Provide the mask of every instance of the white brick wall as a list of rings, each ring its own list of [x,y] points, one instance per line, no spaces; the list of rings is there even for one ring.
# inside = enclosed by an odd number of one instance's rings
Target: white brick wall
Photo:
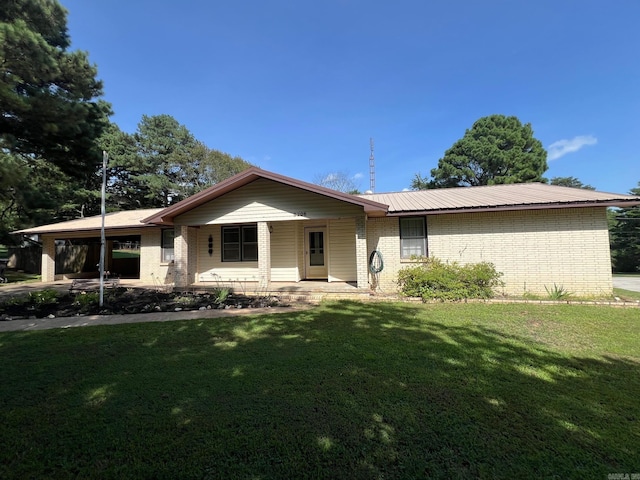
[[[41,282],[52,282],[55,278],[55,256],[56,252],[55,243],[55,237],[51,236],[43,236],[42,241],[43,248],[42,251],[41,278]]]
[[[174,282],[173,273],[173,264],[161,263],[161,228],[146,228],[141,233],[140,266],[140,280],[152,284],[170,284]]]
[[[526,292],[546,295],[545,287],[551,289],[556,285],[574,293],[584,295],[609,294],[612,290],[611,268],[606,213],[605,207],[592,208],[581,208],[437,215],[427,216],[427,228],[429,256],[464,263],[486,261],[494,263],[497,270],[504,274],[502,278],[506,283],[504,293],[520,295]],[[380,275],[380,288],[385,289],[397,288],[395,283],[397,271],[407,264],[400,260],[399,225],[397,217],[368,220],[368,250],[378,249],[383,253],[385,268]]]
[[[266,222],[258,222],[257,226],[258,246],[258,269],[259,285],[261,289],[270,287],[271,277],[271,235],[269,231],[269,224]]]

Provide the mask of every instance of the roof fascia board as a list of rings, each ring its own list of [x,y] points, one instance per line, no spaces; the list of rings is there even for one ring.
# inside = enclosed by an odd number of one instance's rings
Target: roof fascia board
[[[607,207],[622,207],[640,205],[640,201],[630,201],[622,206],[620,201],[599,201],[595,202],[591,201],[590,202],[539,204],[512,206],[482,207],[467,207],[444,209],[425,210],[417,211],[406,211],[390,212],[386,215],[390,217],[411,216],[433,215],[459,213],[474,213],[504,211],[537,210],[569,208]]]

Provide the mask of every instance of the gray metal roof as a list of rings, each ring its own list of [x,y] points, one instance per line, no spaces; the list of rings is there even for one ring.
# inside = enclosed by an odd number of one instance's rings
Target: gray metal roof
[[[510,210],[541,208],[559,208],[575,206],[628,206],[640,204],[640,197],[636,196],[603,192],[537,183],[526,183],[473,187],[464,187],[361,195],[364,197],[389,206],[388,213],[398,215],[410,213],[446,213],[466,211]]]
[[[101,230],[101,215],[94,216],[76,219],[68,221],[51,224],[20,230],[12,233],[37,234]],[[142,222],[143,219],[162,210],[160,207],[155,209],[146,209],[116,212],[105,215],[105,228],[112,229],[141,228],[150,226]]]
[[[453,213],[487,211],[600,206],[627,206],[640,205],[640,197],[636,196],[595,191],[535,183],[474,187],[466,187],[363,195],[355,196],[316,187],[313,190],[324,194],[333,193],[333,197],[345,201],[358,202],[360,196],[362,205],[371,209],[376,216],[382,212],[382,207],[389,206],[387,215],[397,215]],[[121,229],[147,227],[154,226],[146,222],[151,218],[159,218],[167,209],[149,209],[118,212],[107,214],[105,220],[105,227],[109,229]],[[39,234],[91,231],[99,230],[101,226],[101,215],[25,229],[12,233]],[[310,190],[307,183],[300,182],[294,185],[292,179],[283,176],[291,185]],[[253,175],[255,171],[264,176],[271,173],[254,169],[249,172]],[[234,184],[229,188],[238,188],[241,184]],[[187,208],[194,207],[190,203]]]

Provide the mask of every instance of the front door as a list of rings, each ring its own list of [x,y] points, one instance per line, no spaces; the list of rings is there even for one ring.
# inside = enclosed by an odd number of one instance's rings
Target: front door
[[[307,227],[305,230],[305,267],[307,279],[328,279],[328,271],[326,257],[326,229],[321,227]]]

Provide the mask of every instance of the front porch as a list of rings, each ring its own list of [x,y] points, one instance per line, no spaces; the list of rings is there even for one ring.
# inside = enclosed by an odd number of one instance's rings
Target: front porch
[[[269,286],[265,288],[257,281],[238,281],[228,282],[197,282],[181,289],[198,292],[224,288],[228,288],[236,294],[255,296],[274,296],[292,301],[319,301],[325,299],[366,299],[370,297],[371,291],[367,289],[358,288],[356,282],[333,282],[306,280],[295,282],[271,282]]]
[[[205,292],[223,288],[227,288],[237,295],[258,296],[276,296],[283,300],[294,302],[316,303],[326,299],[342,299],[365,300],[370,297],[371,291],[367,289],[360,289],[352,282],[335,282],[311,281],[289,282],[272,282],[269,289],[260,288],[259,282],[251,281],[239,281],[214,283],[210,282],[197,282],[187,287],[176,287],[173,283],[162,284],[145,282],[137,279],[121,279],[118,286],[122,288],[154,290],[163,291],[182,290],[190,292]],[[39,282],[15,284],[3,284],[0,290],[0,299],[26,294],[47,289],[51,289],[63,293],[68,293],[74,281],[69,279],[50,282]],[[96,279],[96,286],[100,281]]]
[[[369,291],[366,244],[366,220],[364,215],[356,215],[345,218],[329,218],[313,220],[259,221],[236,224],[176,225],[174,243],[175,258],[173,279],[176,287],[181,289],[202,288],[216,288],[221,285],[230,286],[236,290],[257,293],[266,292],[342,294],[360,290],[362,294],[368,295]]]

